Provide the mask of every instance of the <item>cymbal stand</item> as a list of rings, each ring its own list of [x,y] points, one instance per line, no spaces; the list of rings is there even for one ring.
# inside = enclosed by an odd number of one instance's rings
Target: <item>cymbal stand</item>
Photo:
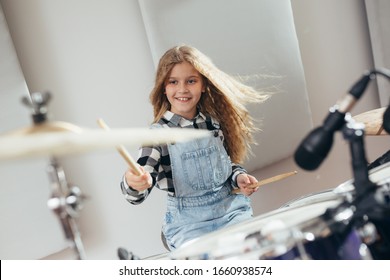
[[[69,241],[70,245],[75,251],[77,255],[77,259],[85,259],[86,257],[81,237],[76,221],[79,211],[83,205],[83,201],[85,197],[82,193],[79,187],[69,185],[66,179],[65,173],[55,157],[51,157],[50,162],[47,168],[47,173],[49,177],[52,193],[47,203],[48,207],[56,214],[60,221],[65,234],[66,239]],[[47,121],[47,106],[51,98],[50,93],[46,93],[35,92],[22,99],[22,103],[32,110],[32,118],[34,125],[38,125]]]
[[[47,171],[50,179],[52,194],[48,201],[48,206],[58,217],[61,223],[67,240],[70,241],[70,245],[76,252],[78,259],[84,259],[86,258],[84,249],[79,230],[76,221],[79,211],[83,205],[82,203],[84,198],[80,189],[76,186],[71,186],[70,189],[66,180],[65,173],[62,167],[60,166],[55,158],[51,158],[50,163],[48,166]]]

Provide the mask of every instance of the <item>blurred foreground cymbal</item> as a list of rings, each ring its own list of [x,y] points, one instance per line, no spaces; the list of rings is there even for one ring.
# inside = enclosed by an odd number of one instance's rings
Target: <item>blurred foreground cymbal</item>
[[[384,112],[386,109],[386,107],[382,107],[384,108],[380,108],[368,111],[360,114],[353,117],[354,120],[358,122],[364,123],[365,127],[365,134],[368,135],[388,135],[384,129],[383,126],[383,118]]]
[[[209,135],[209,131],[204,130],[182,129],[178,128],[162,129],[138,128],[128,128],[112,129],[109,131],[98,129],[84,129],[66,122],[44,122],[46,123],[36,125],[13,131],[4,134],[0,134],[0,160],[28,158],[40,156],[57,156],[90,152],[96,150],[105,150],[114,149],[119,145],[123,145],[135,148],[144,145],[152,145],[176,142],[186,141],[197,138],[205,137]]]

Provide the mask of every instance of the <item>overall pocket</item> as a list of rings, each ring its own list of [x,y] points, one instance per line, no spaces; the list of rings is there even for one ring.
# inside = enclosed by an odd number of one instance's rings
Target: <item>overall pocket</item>
[[[212,189],[221,185],[228,179],[231,173],[231,162],[225,151],[221,151],[219,146],[214,145],[209,147],[190,152],[183,153],[181,157],[183,166],[183,171],[186,181],[191,188],[195,190],[201,190]]]

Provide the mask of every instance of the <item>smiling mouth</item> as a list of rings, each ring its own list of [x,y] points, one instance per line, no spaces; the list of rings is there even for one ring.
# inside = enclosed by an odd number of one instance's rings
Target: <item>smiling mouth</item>
[[[191,99],[187,97],[186,97],[177,97],[176,99],[180,101],[187,101]]]

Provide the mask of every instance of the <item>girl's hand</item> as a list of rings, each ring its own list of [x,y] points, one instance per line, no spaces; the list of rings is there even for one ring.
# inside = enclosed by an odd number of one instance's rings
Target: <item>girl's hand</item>
[[[258,181],[255,177],[248,174],[242,173],[237,176],[237,184],[240,189],[241,193],[245,195],[245,196],[249,196],[251,195],[259,189],[259,187],[255,188],[248,188],[248,186],[258,182]]]
[[[125,179],[128,185],[129,186],[134,189],[138,191],[142,191],[147,189],[151,187],[153,181],[151,176],[149,172],[145,171],[143,167],[139,165],[140,170],[142,171],[142,175],[137,175],[133,172],[131,168],[128,169],[125,174]]]

